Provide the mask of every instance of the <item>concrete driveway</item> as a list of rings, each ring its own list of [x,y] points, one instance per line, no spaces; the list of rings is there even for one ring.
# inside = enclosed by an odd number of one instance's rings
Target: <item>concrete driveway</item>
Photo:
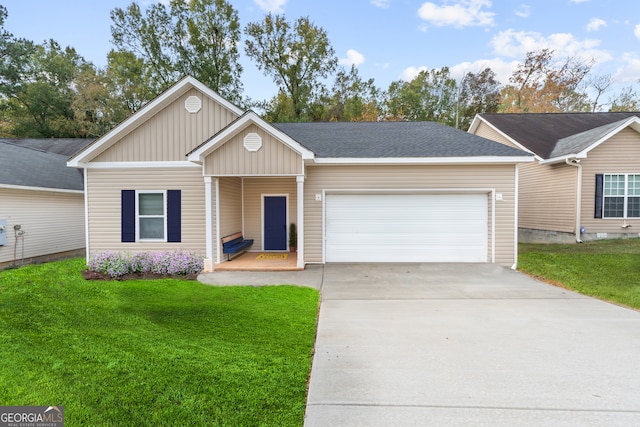
[[[330,263],[324,267],[319,324],[304,426],[616,426],[640,425],[640,313],[538,282],[514,271],[493,265],[467,264],[348,265]]]

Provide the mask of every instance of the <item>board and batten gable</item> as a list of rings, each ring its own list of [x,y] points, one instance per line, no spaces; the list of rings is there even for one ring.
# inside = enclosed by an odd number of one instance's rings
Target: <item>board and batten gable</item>
[[[27,259],[83,249],[85,245],[84,200],[82,192],[62,192],[6,188],[0,188],[0,218],[6,220],[7,245],[0,246],[0,265],[14,262],[14,249],[17,260],[23,258]],[[16,243],[14,225],[20,225],[25,234]]]
[[[277,138],[254,124],[250,124],[238,132],[223,144],[206,157],[204,163],[204,175],[217,176],[289,176],[302,174],[302,156],[290,148]],[[258,135],[261,142],[261,147],[254,151],[247,150],[244,143],[245,137],[250,134]]]
[[[156,114],[92,159],[92,162],[109,162],[182,161],[186,160],[186,154],[211,137],[239,116],[197,89],[192,88],[172,102]],[[196,112],[189,112],[185,107],[185,103],[189,98],[194,96],[201,100],[201,109]]]
[[[205,187],[201,170],[197,168],[148,168],[132,169],[87,169],[87,180],[88,240],[91,254],[104,251],[118,251],[129,252],[173,250],[178,249],[205,254]],[[121,204],[122,190],[172,190],[181,189],[181,242],[170,243],[164,242],[121,242]]]
[[[638,233],[640,229],[640,219],[627,219],[625,224],[630,224],[632,228],[626,229],[621,228],[623,222],[623,218],[606,218],[600,219],[594,218],[595,204],[595,175],[613,173],[640,174],[640,133],[630,128],[625,128],[587,153],[587,158],[581,160],[582,170],[582,198],[581,225],[586,228],[587,233]]]
[[[429,192],[445,192],[449,190],[453,192],[484,192],[488,199],[488,254],[491,258],[493,243],[491,236],[495,234],[495,259],[486,261],[510,267],[514,264],[516,190],[514,176],[516,166],[512,164],[487,164],[483,165],[357,165],[341,166],[327,165],[314,165],[307,168],[304,203],[305,215],[304,233],[305,239],[305,262],[323,263],[323,202],[316,200],[315,195],[337,190],[342,191],[387,191],[391,193],[402,191]],[[503,200],[494,202],[492,199],[493,191],[502,195]],[[496,230],[492,230],[492,211],[495,205]]]

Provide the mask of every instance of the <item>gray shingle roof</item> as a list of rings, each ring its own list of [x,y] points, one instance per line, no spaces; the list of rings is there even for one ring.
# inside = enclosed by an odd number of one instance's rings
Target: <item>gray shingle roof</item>
[[[595,142],[594,137],[600,134],[604,137],[607,129],[612,130],[623,121],[633,116],[640,117],[640,112],[601,112],[596,113],[533,113],[511,114],[479,114],[482,118],[513,139],[542,158],[547,159],[570,154],[576,154]]]
[[[84,148],[96,139],[76,138],[50,138],[26,139],[2,138],[0,141],[8,142],[18,146],[27,147],[70,157],[77,152]]]
[[[431,122],[321,122],[319,123],[273,123],[273,126],[285,133],[321,158],[373,158],[450,157],[500,156],[514,156],[527,157],[528,153],[439,123]]]
[[[69,168],[66,164],[68,156],[16,145],[0,139],[0,184],[33,187],[73,190],[83,190],[83,178],[82,171],[74,168]]]

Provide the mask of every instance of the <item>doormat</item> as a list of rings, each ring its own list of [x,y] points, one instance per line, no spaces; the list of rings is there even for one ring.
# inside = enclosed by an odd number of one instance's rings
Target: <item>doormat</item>
[[[256,259],[261,260],[261,259],[270,260],[284,260],[288,259],[288,253],[263,253],[259,255],[258,255]]]

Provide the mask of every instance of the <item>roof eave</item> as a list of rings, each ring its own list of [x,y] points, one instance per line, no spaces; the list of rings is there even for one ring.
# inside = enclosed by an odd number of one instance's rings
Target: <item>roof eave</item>
[[[326,157],[316,158],[314,164],[327,165],[331,164],[338,165],[443,165],[466,164],[502,164],[529,163],[534,161],[534,156],[479,156],[457,157],[396,157],[374,158],[332,157]]]

